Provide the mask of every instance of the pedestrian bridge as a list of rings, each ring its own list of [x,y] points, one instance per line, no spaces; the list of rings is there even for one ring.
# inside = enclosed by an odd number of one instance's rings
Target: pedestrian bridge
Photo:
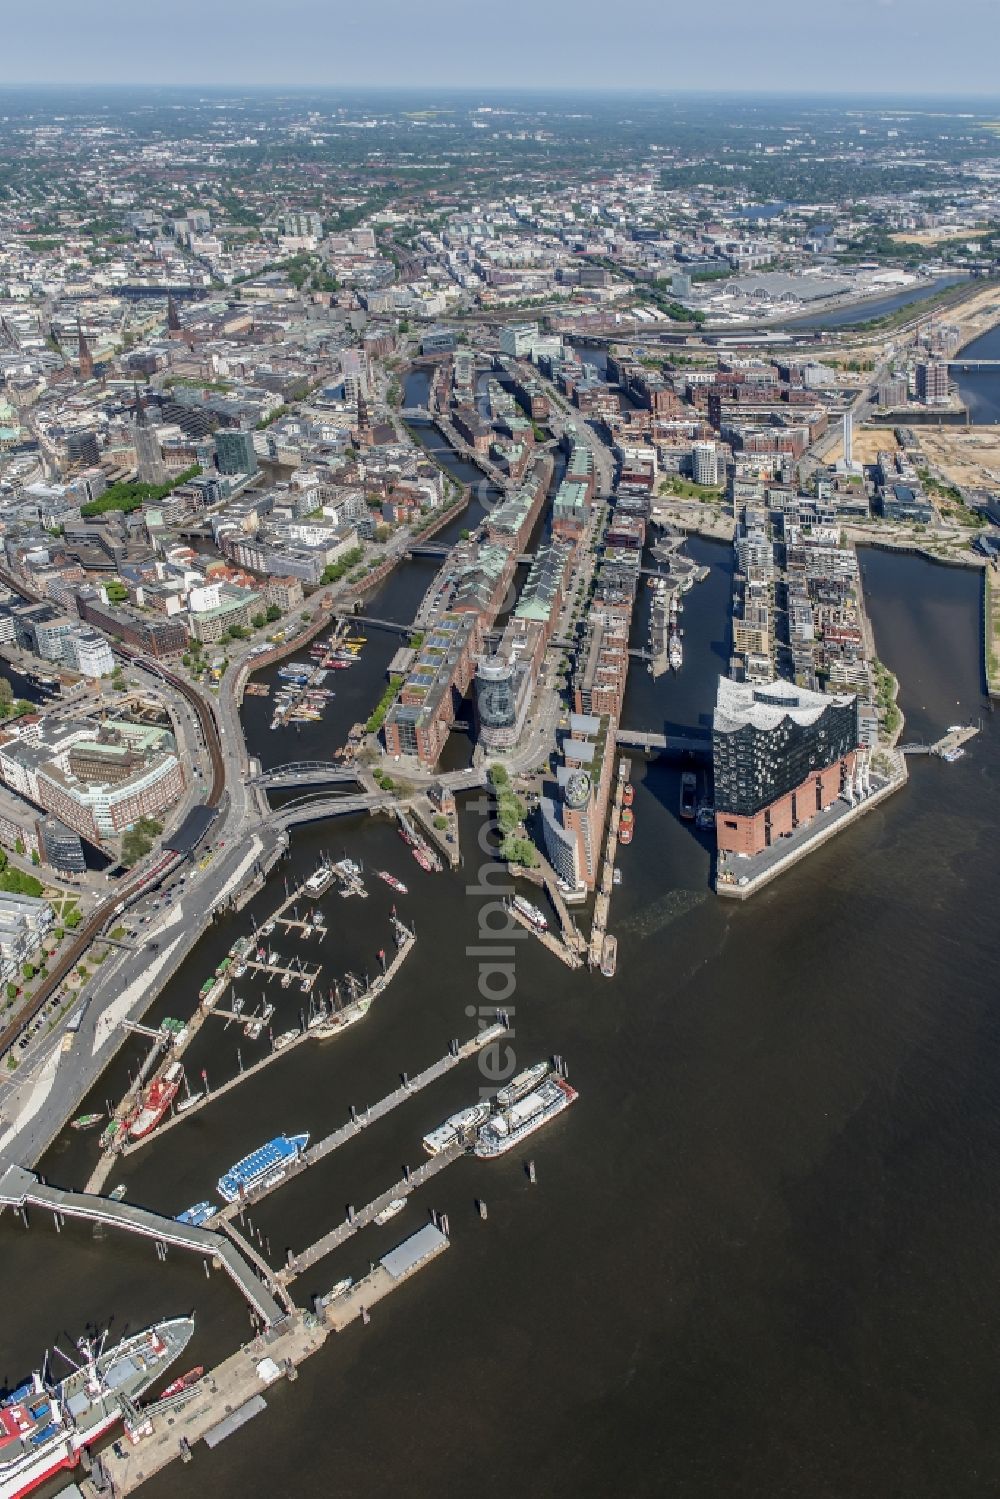
[[[0,1177],[0,1206],[11,1206],[28,1226],[27,1208],[32,1205],[52,1211],[58,1229],[63,1218],[75,1218],[123,1230],[149,1239],[162,1246],[175,1246],[218,1261],[254,1309],[269,1327],[280,1321],[287,1314],[229,1239],[214,1231],[185,1224],[138,1206],[93,1195],[48,1186],[30,1171],[13,1164],[6,1167]]]
[[[711,737],[708,731],[695,731],[687,733],[668,734],[618,728],[615,741],[619,747],[638,749],[670,755],[689,756],[699,759],[711,760]]]

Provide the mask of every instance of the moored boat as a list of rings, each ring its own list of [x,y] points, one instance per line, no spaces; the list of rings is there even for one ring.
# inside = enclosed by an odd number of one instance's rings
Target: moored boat
[[[179,1090],[183,1076],[183,1068],[181,1062],[173,1062],[162,1075],[154,1080],[145,1094],[143,1105],[130,1126],[129,1133],[135,1139],[143,1138],[155,1129],[169,1108]]]
[[[164,1399],[179,1394],[197,1383],[204,1375],[204,1366],[198,1365],[173,1381],[165,1387],[159,1398]]]
[[[230,1203],[238,1201],[242,1193],[247,1193],[266,1185],[273,1185],[284,1177],[290,1164],[297,1159],[308,1143],[308,1132],[292,1135],[278,1135],[237,1162],[217,1183],[217,1189],[224,1200]]]
[[[160,1322],[104,1351],[85,1338],[77,1344],[83,1358],[67,1377],[58,1382],[46,1379],[38,1372],[0,1401],[0,1499],[19,1499],[62,1469],[75,1468],[83,1452],[131,1412],[144,1392],[155,1383],[186,1347],[194,1331],[193,1318],[183,1317]]]
[[[406,1208],[406,1198],[394,1198],[387,1205],[374,1215],[373,1222],[377,1225],[381,1226],[396,1216]]]
[[[680,802],[680,813],[681,817],[689,820],[695,818],[697,799],[697,778],[693,772],[685,771],[681,777]]]
[[[512,907],[538,930],[547,930],[548,922],[542,911],[520,895],[514,895],[512,899]]]
[[[505,1108],[494,1113],[479,1130],[474,1150],[477,1156],[489,1158],[507,1153],[576,1100],[578,1094],[563,1077],[550,1074],[538,1086]]]
[[[104,1116],[102,1112],[95,1112],[91,1113],[86,1113],[71,1121],[71,1127],[75,1130],[85,1130],[91,1128],[101,1121]]]

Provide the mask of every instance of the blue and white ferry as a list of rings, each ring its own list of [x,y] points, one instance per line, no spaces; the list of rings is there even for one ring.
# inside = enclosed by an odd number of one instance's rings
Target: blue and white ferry
[[[307,1132],[290,1136],[278,1135],[236,1163],[217,1183],[217,1191],[227,1203],[235,1202],[245,1195],[265,1185],[269,1186],[281,1180],[285,1174],[289,1162],[296,1159],[306,1147],[310,1137]]]

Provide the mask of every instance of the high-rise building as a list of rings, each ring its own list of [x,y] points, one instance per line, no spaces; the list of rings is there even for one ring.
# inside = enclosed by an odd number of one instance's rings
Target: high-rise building
[[[220,428],[215,435],[215,440],[219,472],[228,475],[244,474],[251,475],[257,472],[257,461],[253,440],[253,433],[242,429],[234,429]]]
[[[867,788],[868,754],[860,749],[858,702],[854,694],[823,694],[780,680],[765,684],[739,683],[720,677],[713,721],[713,760],[718,851],[752,857],[775,844],[845,794],[850,801]]]
[[[67,457],[71,463],[78,463],[90,466],[95,466],[99,463],[100,455],[96,433],[88,430],[78,430],[67,433]]]
[[[947,401],[949,394],[948,366],[942,362],[920,362],[916,369],[916,387],[918,400],[928,404]]]
[[[714,441],[695,442],[692,451],[692,465],[694,482],[700,486],[715,487],[720,483],[718,450]]]

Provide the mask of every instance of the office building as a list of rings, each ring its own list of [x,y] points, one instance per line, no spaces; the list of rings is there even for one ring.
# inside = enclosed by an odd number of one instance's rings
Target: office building
[[[226,475],[254,475],[258,467],[252,432],[234,428],[220,428],[215,435],[215,444],[219,471]]]
[[[526,322],[507,326],[500,328],[500,348],[502,353],[515,358],[530,357],[535,343],[539,336],[539,326],[537,322]]]

